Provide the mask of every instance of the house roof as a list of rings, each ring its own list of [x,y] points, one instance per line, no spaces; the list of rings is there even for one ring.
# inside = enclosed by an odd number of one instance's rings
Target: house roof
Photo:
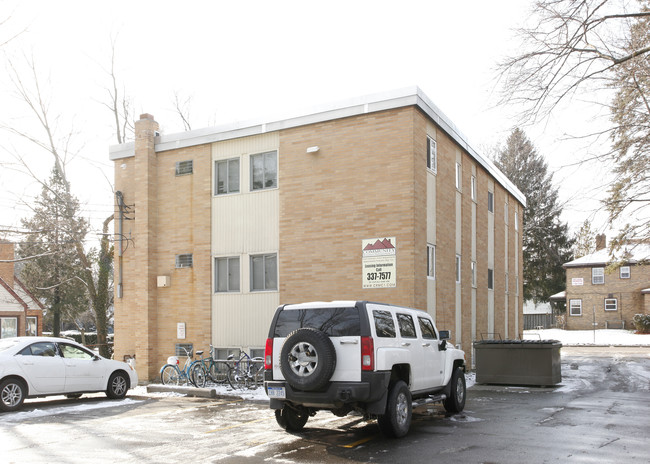
[[[549,299],[552,301],[562,301],[566,300],[566,291],[562,291],[550,296]]]
[[[584,267],[605,266],[614,261],[621,261],[627,264],[636,264],[643,261],[650,260],[650,245],[646,244],[635,244],[627,247],[615,253],[612,257],[608,249],[602,249],[564,264],[563,268],[576,267]]]
[[[15,300],[16,302],[22,306],[25,310],[28,309],[28,304],[15,292],[13,288],[0,277],[0,286],[4,288]]]
[[[443,112],[424,94],[420,88],[415,86],[356,98],[321,106],[277,120],[256,120],[194,130],[178,133],[160,135],[154,138],[155,151],[159,152],[271,132],[348,117],[404,107],[416,106],[426,114],[446,133],[464,149],[525,207],[526,199],[523,193],[485,156],[476,151],[469,143],[467,138]],[[134,141],[124,144],[114,145],[109,148],[109,158],[113,161],[134,156],[135,148]]]

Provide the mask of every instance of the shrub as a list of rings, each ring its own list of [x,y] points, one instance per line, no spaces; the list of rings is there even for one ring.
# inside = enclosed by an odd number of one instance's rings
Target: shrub
[[[633,318],[633,324],[635,328],[637,333],[646,334],[650,333],[650,314],[636,314]]]

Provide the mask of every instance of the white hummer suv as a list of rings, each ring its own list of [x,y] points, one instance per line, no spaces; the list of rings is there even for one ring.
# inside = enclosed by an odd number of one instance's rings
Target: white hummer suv
[[[401,437],[407,434],[410,426],[413,403],[442,402],[447,412],[461,412],[465,403],[465,365],[464,352],[447,343],[448,331],[438,331],[430,315],[424,311],[385,304],[362,301],[332,301],[279,306],[272,321],[265,349],[265,388],[279,425],[288,431],[302,430],[309,417],[319,410],[329,410],[336,415],[344,416],[353,410],[361,412],[368,418],[377,418],[380,428],[388,436]]]

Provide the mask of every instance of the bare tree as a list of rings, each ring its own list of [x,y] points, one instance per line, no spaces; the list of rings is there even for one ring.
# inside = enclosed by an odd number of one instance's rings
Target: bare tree
[[[190,116],[190,112],[192,101],[191,95],[183,99],[183,98],[179,96],[179,92],[175,90],[174,94],[174,98],[173,102],[175,111],[182,120],[183,126],[185,131],[191,131]]]
[[[116,139],[118,144],[125,143],[129,135],[132,135],[134,131],[132,108],[132,102],[128,97],[125,89],[123,85],[119,85],[116,68],[116,51],[117,37],[111,38],[111,50],[110,69],[103,69],[109,75],[110,84],[106,89],[108,99],[100,103],[104,106],[111,112],[114,122]]]
[[[589,94],[592,100],[610,99],[611,123],[604,133],[612,142],[611,147],[605,147],[597,158],[613,161],[615,178],[609,191],[610,197],[606,202],[611,224],[632,214],[639,225],[627,225],[617,239],[612,241],[613,249],[631,240],[650,240],[649,218],[642,212],[650,208],[650,180],[647,174],[650,145],[650,107],[648,103],[650,65],[649,0],[541,0],[534,3],[532,26],[519,30],[522,52],[503,61],[499,67],[504,96],[502,102],[521,105],[521,121],[534,122],[547,117],[578,94]]]

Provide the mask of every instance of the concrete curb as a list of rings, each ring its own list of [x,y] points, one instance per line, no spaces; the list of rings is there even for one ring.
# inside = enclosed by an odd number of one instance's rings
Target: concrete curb
[[[215,389],[209,388],[201,388],[182,386],[160,385],[154,384],[156,385],[147,385],[147,393],[175,393],[184,394],[188,396],[217,399],[234,399],[243,401],[242,397],[234,395],[227,395],[217,394]]]

